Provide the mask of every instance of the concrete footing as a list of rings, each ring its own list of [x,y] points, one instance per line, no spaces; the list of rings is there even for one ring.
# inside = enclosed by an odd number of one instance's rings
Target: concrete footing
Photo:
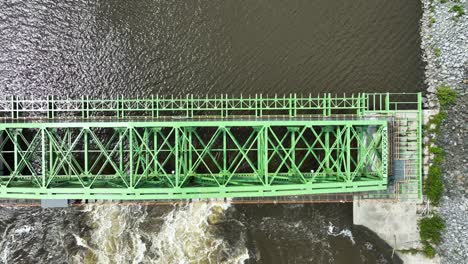
[[[42,199],[41,202],[41,207],[44,208],[64,208],[68,207],[68,200],[66,199]]]
[[[355,199],[353,205],[353,224],[365,226],[374,232],[382,239],[395,249],[395,253],[399,255],[404,262],[410,264],[436,264],[440,263],[440,258],[429,259],[419,253],[415,254],[405,253],[398,252],[401,250],[416,248],[422,248],[420,241],[419,233],[417,224],[420,217],[418,213],[418,204],[411,202],[393,202],[369,200],[365,201]]]

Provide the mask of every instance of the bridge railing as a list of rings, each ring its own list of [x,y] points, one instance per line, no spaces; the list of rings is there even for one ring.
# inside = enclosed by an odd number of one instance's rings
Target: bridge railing
[[[45,99],[24,98],[11,96],[0,101],[0,119],[37,118],[60,119],[67,118],[98,118],[102,117],[119,118],[135,117],[142,118],[183,117],[187,118],[198,117],[214,117],[251,116],[260,117],[276,115],[291,117],[302,115],[329,116],[340,114],[357,115],[359,116],[370,112],[384,114],[402,110],[418,110],[418,104],[421,104],[421,94],[365,93],[360,93],[349,96],[344,95],[340,96],[327,93],[315,97],[311,96],[298,96],[294,94],[279,96],[266,97],[262,95],[233,97],[226,95],[211,97],[203,97],[188,95],[184,98],[179,97],[153,96],[143,99],[131,99],[120,97],[113,99],[92,99],[85,97],[78,99],[63,99],[50,96]]]

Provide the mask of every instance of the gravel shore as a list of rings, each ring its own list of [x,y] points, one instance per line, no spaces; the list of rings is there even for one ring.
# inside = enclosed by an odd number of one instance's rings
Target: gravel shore
[[[441,136],[437,137],[437,144],[443,148],[447,154],[445,159],[444,170],[445,192],[439,212],[445,220],[447,227],[444,232],[442,244],[437,248],[441,256],[441,263],[465,263],[468,258],[468,171],[467,159],[468,141],[467,137],[468,131],[468,109],[467,105],[468,99],[467,91],[468,85],[468,14],[457,17],[457,12],[450,12],[451,8],[456,5],[464,6],[465,13],[468,13],[468,4],[467,0],[456,1],[452,0],[442,3],[438,0],[422,0],[423,6],[423,14],[421,26],[421,42],[424,59],[427,63],[425,73],[427,88],[425,108],[437,110],[439,106],[434,93],[439,85],[447,85],[459,92],[459,99],[455,105],[447,109],[448,119],[443,123]]]

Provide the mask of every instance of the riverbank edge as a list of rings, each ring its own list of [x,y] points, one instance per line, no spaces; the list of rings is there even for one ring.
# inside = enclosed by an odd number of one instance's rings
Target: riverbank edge
[[[424,131],[423,146],[423,183],[428,175],[428,170],[435,155],[429,152],[429,147],[441,146],[446,156],[443,175],[445,186],[445,192],[439,207],[430,207],[426,199],[420,204],[403,202],[395,203],[368,202],[354,201],[353,219],[355,225],[364,225],[376,233],[396,250],[405,263],[461,263],[468,258],[468,250],[464,245],[468,244],[468,238],[462,230],[468,230],[468,176],[465,154],[468,148],[466,140],[467,128],[463,121],[468,119],[468,113],[466,105],[468,98],[466,93],[468,86],[468,20],[466,14],[460,16],[452,10],[455,5],[463,6],[467,11],[468,5],[467,0],[451,1],[421,0],[423,14],[420,21],[420,33],[422,58],[425,63],[425,81],[426,89],[424,96],[423,124],[426,125],[431,117],[439,113],[441,109],[436,93],[439,86],[447,86],[455,90],[458,94],[458,99],[454,105],[445,109],[447,116],[440,127],[441,133],[437,134]],[[439,213],[443,218],[447,226],[442,235],[442,242],[437,248],[438,253],[435,258],[429,259],[412,249],[421,247],[417,222],[422,216],[433,212]],[[364,217],[368,212],[381,221],[370,220]]]

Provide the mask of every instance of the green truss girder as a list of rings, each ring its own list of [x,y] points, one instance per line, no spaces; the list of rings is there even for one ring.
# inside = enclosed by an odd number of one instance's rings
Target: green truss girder
[[[393,155],[389,152],[395,145],[393,132],[395,119],[406,118],[417,123],[416,132],[417,142],[415,151],[402,157],[413,170],[407,182],[416,182],[418,200],[422,197],[421,133],[422,111],[421,94],[361,93],[349,96],[338,96],[327,93],[316,97],[291,95],[267,97],[262,95],[233,97],[225,95],[213,98],[188,95],[184,98],[154,96],[143,99],[118,98],[114,99],[60,99],[50,96],[46,100],[11,97],[0,101],[0,197],[10,198],[61,199],[171,199],[248,197],[376,191],[386,189]]]
[[[246,120],[240,121],[226,119],[206,121],[187,120],[159,122],[154,121],[138,122],[78,122],[56,123],[9,123],[0,125],[0,161],[3,171],[0,181],[0,197],[11,198],[123,199],[174,199],[290,195],[384,190],[387,184],[388,142],[386,119],[364,120]]]

